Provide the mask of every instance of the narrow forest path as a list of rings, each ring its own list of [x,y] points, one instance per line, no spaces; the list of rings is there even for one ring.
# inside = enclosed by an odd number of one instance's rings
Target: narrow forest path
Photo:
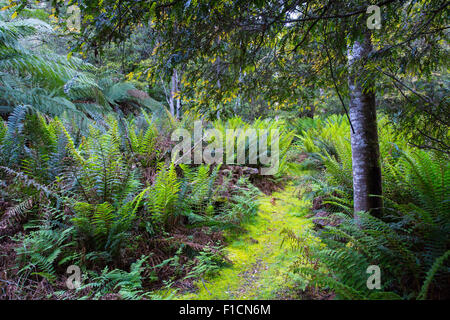
[[[284,234],[281,233],[285,228],[293,231],[298,235],[308,235],[313,223],[303,217],[311,206],[310,202],[298,197],[298,190],[290,186],[282,191],[276,192],[269,196],[264,196],[259,199],[259,209],[257,215],[243,226],[248,232],[241,234],[234,238],[224,250],[228,258],[232,261],[232,265],[222,268],[217,275],[208,279],[200,280],[195,283],[198,289],[196,292],[177,295],[175,299],[294,299],[298,298],[292,288],[294,284],[292,276],[288,277],[289,267],[298,257],[299,253],[292,250],[289,245],[283,243]]]

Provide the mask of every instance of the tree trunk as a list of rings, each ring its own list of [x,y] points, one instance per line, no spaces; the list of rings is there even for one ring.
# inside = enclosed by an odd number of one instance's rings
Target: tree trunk
[[[181,100],[179,95],[180,93],[180,78],[177,70],[175,70],[176,92],[177,91],[178,96],[176,100],[176,118],[179,119],[180,119],[181,107]]]
[[[170,95],[168,101],[171,115],[179,119],[180,118],[181,110],[180,88],[180,84],[178,71],[174,68],[173,73],[171,78],[171,82]]]
[[[175,117],[175,94],[177,91],[176,70],[174,70],[171,79],[171,84],[169,102],[170,112],[173,117]]]
[[[364,89],[361,82],[365,81],[368,82],[365,66],[368,55],[372,49],[370,34],[366,34],[361,42],[355,41],[353,45],[348,51],[349,75],[349,88],[350,94],[349,115],[354,130],[351,135],[352,159],[354,200],[354,206],[355,218],[358,211],[370,211],[373,215],[378,216],[381,214],[383,205],[381,196],[382,192],[380,157],[377,127],[375,96],[373,89],[366,85]]]

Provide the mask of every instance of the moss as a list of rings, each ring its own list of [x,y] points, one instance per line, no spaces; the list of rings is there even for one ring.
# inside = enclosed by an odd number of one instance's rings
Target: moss
[[[214,277],[196,281],[197,292],[180,294],[176,295],[174,299],[264,299],[283,298],[280,294],[296,287],[292,277],[287,277],[290,265],[298,259],[298,252],[294,252],[288,245],[283,245],[283,235],[279,233],[286,227],[298,234],[308,234],[313,226],[311,222],[301,216],[311,207],[311,202],[298,198],[299,190],[289,185],[285,190],[260,198],[258,214],[252,219],[243,225],[246,233],[228,234],[229,245],[224,249],[229,259],[234,263],[230,266],[222,268]],[[314,242],[318,240],[308,236],[308,241]]]

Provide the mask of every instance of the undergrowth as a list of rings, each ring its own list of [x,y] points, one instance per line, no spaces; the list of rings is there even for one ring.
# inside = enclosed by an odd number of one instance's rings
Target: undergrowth
[[[448,159],[439,154],[410,148],[402,139],[395,136],[386,118],[381,118],[379,129],[383,182],[384,215],[378,219],[365,212],[353,213],[351,154],[349,135],[349,126],[344,117],[332,116],[325,120],[307,121],[306,128],[298,138],[298,149],[309,156],[296,168],[305,175],[298,183],[309,185],[309,198],[315,200],[312,220],[317,223],[322,220],[317,232],[326,247],[311,247],[307,255],[315,265],[293,264],[293,271],[311,286],[318,286],[332,290],[341,298],[352,299],[411,299],[444,298],[448,296],[449,261],[450,201],[450,173]],[[366,284],[368,276],[366,271],[369,265],[378,265],[381,270],[382,287],[378,290],[369,290]],[[292,241],[302,244],[302,240],[288,235]]]

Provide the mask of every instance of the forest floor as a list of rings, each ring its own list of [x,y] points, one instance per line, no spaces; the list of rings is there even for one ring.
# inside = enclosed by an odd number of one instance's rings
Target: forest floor
[[[177,293],[174,299],[231,299],[235,300],[244,299],[301,299],[299,292],[299,283],[295,283],[295,277],[288,276],[290,267],[299,257],[299,252],[293,249],[285,239],[285,230],[294,231],[296,235],[309,242],[318,240],[310,235],[314,223],[303,217],[308,213],[312,202],[305,200],[301,197],[302,190],[289,186],[283,190],[268,196],[262,196],[259,200],[259,209],[257,215],[243,225],[245,232],[230,238],[224,250],[227,257],[232,263],[228,266],[223,268],[213,277],[199,280],[195,282],[196,289],[191,292]]]

